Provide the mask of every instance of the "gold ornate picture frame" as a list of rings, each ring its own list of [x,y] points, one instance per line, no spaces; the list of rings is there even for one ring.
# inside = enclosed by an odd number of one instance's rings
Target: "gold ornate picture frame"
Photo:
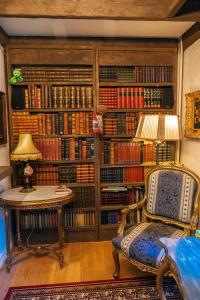
[[[186,101],[185,120],[185,137],[192,138],[200,138],[200,91],[196,91],[196,92],[189,93],[185,95],[186,97]]]

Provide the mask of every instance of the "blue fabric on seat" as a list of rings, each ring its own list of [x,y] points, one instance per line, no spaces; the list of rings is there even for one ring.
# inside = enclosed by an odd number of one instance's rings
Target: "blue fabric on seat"
[[[189,223],[191,218],[191,214],[193,210],[194,195],[196,188],[196,184],[193,178],[189,175],[180,171],[168,169],[166,170],[159,170],[154,172],[149,176],[149,180],[147,198],[147,211],[152,214],[156,215],[165,216],[185,223]]]
[[[112,242],[115,247],[122,250],[127,256],[146,265],[154,267],[159,268],[160,262],[164,254],[164,251],[159,242],[159,237],[169,237],[178,238],[187,236],[185,232],[172,226],[160,223],[153,222],[149,223],[144,223],[136,224],[132,227],[128,229],[123,237],[119,237],[113,238]]]

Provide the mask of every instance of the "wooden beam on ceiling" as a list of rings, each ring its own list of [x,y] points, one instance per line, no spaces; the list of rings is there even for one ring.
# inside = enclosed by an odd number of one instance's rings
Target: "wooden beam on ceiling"
[[[79,0],[58,0],[54,1],[50,0],[42,0],[38,5],[38,1],[28,0],[0,0],[0,16],[5,17],[16,17],[39,18],[62,18],[93,19],[138,20],[146,20],[195,21],[200,21],[199,11],[195,8],[200,4],[200,0],[147,0],[143,1],[135,0]],[[182,14],[178,14],[182,7],[186,7]],[[190,9],[194,6],[193,10]]]
[[[176,21],[189,21],[196,22],[200,22],[200,12],[192,12],[184,15],[176,16],[175,18],[171,18],[171,20]]]
[[[187,0],[163,0],[162,6],[163,12],[163,14],[166,18],[170,18],[175,16],[183,5],[184,5]]]
[[[43,0],[38,5],[38,1],[28,0],[0,0],[0,16],[9,17],[33,17],[37,18],[41,17],[48,18],[81,18],[114,19],[126,19],[157,20],[162,18],[162,7],[160,4],[161,0],[147,0],[143,1],[133,0],[86,0],[55,0],[57,1]]]
[[[200,38],[200,23],[197,23],[195,24],[188,30],[184,33],[182,37],[183,47],[184,50],[194,43],[195,42]]]

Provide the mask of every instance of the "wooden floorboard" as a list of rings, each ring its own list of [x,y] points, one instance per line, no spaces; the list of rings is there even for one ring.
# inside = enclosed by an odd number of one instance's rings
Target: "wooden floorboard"
[[[112,274],[114,269],[114,265],[112,257],[112,246],[110,241],[104,241],[100,242],[95,242],[71,243],[65,244],[64,252],[65,258],[65,267],[61,270],[57,261],[53,255],[36,257],[30,256],[22,259],[12,267],[10,274],[7,274],[5,267],[0,270],[0,299],[4,299],[6,292],[10,286],[22,286],[46,284],[61,283],[87,281],[112,279]],[[121,261],[121,267],[120,278],[133,277],[139,277],[149,275],[139,271],[124,258],[122,256]]]

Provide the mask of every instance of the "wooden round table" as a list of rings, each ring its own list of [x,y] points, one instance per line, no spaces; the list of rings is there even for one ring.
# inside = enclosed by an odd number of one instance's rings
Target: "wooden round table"
[[[72,201],[73,197],[72,190],[68,188],[66,191],[57,193],[55,191],[57,186],[36,186],[36,190],[32,192],[28,193],[24,193],[20,192],[20,188],[16,188],[10,189],[1,194],[0,205],[4,209],[6,229],[6,238],[7,258],[6,262],[7,266],[7,270],[9,273],[11,266],[12,256],[10,244],[10,229],[9,210],[13,209],[16,210],[16,220],[17,245],[20,252],[14,256],[16,256],[24,252],[34,251],[34,254],[38,253],[41,251],[49,253],[52,252],[56,254],[58,258],[61,268],[63,267],[64,263],[63,244],[64,246],[64,229],[63,206]],[[46,209],[48,208],[53,208],[57,210],[58,224],[59,245],[58,249],[49,248],[48,246],[44,245],[29,246],[22,243],[20,229],[20,210],[37,210]]]

